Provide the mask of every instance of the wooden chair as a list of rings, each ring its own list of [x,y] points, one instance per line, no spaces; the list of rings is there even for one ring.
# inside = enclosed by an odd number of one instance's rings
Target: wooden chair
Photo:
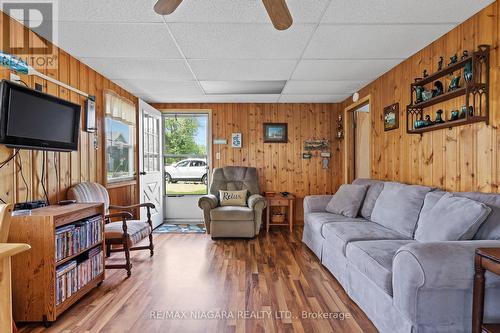
[[[127,269],[127,276],[131,275],[132,264],[130,260],[130,251],[141,250],[149,250],[152,257],[154,253],[154,249],[152,231],[153,229],[150,210],[156,207],[151,203],[146,203],[127,206],[122,206],[110,205],[108,192],[105,187],[97,183],[84,182],[76,185],[68,190],[68,198],[75,200],[80,203],[91,203],[100,202],[104,203],[106,212],[105,221],[105,231],[106,257],[110,256],[112,252],[125,252],[125,264],[114,264],[104,265],[108,269]],[[127,211],[141,208],[147,208],[147,221],[133,220],[133,215]],[[149,245],[140,246],[135,245],[145,238],[149,237]],[[110,209],[115,210],[119,210],[120,212],[109,214]],[[120,219],[120,221],[113,222],[114,219]]]
[[[10,225],[10,219],[12,211],[12,205],[0,205],[0,301],[0,332],[12,332],[16,330],[12,317],[12,305],[11,282],[11,257],[27,250],[31,247],[27,244],[19,244],[5,243],[7,242]]]

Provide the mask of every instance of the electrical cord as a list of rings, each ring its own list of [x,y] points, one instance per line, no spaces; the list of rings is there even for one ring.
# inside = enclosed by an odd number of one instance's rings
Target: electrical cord
[[[22,164],[19,160],[19,156],[17,156],[16,159],[16,163],[18,166],[23,182],[26,188],[26,197],[25,202],[28,202],[29,196],[29,188],[26,180],[23,173],[23,169]]]
[[[2,168],[17,156],[20,150],[21,149],[17,148],[12,156],[10,157],[5,161],[0,164],[0,169]],[[0,201],[5,204],[6,204],[5,199],[4,201],[1,197],[0,200]]]
[[[51,205],[50,204],[47,192],[45,186],[44,181],[45,183],[45,169],[46,157],[46,153],[47,152],[43,151],[42,156],[42,169],[41,184],[45,197],[47,205]]]

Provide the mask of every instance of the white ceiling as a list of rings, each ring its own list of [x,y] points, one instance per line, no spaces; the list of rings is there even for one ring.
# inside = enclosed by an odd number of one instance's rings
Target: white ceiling
[[[291,28],[285,31],[277,31],[272,27],[261,0],[185,0],[171,16],[163,17],[155,14],[152,8],[156,0],[58,0],[58,45],[135,95],[149,102],[339,102],[476,13],[495,0],[287,0],[294,22]],[[198,81],[244,81],[287,80],[281,95],[206,95]]]

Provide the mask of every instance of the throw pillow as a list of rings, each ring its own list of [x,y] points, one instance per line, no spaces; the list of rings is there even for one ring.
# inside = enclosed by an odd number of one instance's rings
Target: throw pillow
[[[247,190],[233,191],[229,191],[219,190],[220,205],[223,206],[246,206],[247,193],[248,191]]]
[[[472,239],[479,228],[491,212],[491,208],[484,204],[467,198],[455,196],[449,193],[445,193],[442,197],[429,212],[420,220],[415,233],[415,239],[422,242],[439,241],[449,241],[468,240]]]
[[[362,204],[365,197],[368,186],[366,185],[353,185],[345,184],[340,186],[339,190],[335,194],[326,207],[326,211],[331,213],[338,214],[348,217],[352,218],[357,217]]]

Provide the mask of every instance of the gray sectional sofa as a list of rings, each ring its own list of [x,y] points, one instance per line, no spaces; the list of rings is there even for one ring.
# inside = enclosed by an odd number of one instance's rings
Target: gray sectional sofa
[[[381,332],[471,332],[472,292],[474,269],[474,250],[479,247],[500,247],[500,194],[468,193],[454,193],[454,197],[465,197],[485,204],[491,211],[471,240],[445,241],[420,241],[415,239],[415,231],[422,220],[433,221],[436,211],[432,209],[447,192],[437,190],[428,187],[364,179],[357,179],[353,184],[368,186],[358,217],[348,217],[327,212],[326,208],[333,196],[307,196],[304,200],[304,224],[303,241],[315,254],[340,283],[348,294],[361,308]],[[500,322],[500,277],[487,273],[485,322]],[[435,224],[435,230],[426,230],[428,238],[441,232],[440,225]]]

